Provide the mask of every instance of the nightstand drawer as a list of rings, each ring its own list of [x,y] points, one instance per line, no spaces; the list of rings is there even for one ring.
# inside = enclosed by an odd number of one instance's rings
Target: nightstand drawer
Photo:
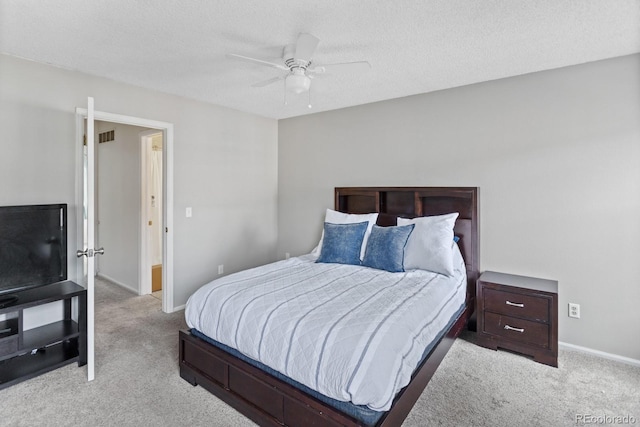
[[[504,337],[514,341],[531,344],[542,347],[549,348],[549,325],[545,324],[502,315],[486,312],[484,316],[484,328],[483,332]]]
[[[483,293],[484,299],[484,309],[491,312],[533,320],[549,322],[550,304],[551,299],[548,298],[509,292],[486,288]]]

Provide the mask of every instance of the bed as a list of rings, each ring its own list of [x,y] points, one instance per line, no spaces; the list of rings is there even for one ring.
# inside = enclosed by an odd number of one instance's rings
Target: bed
[[[210,332],[206,334],[196,329],[179,331],[179,361],[181,377],[193,385],[202,386],[260,425],[316,426],[398,426],[405,419],[455,339],[467,324],[473,311],[476,280],[478,276],[478,189],[471,187],[351,187],[335,189],[335,211],[353,214],[377,213],[376,224],[383,227],[395,226],[399,219],[459,213],[453,229],[461,257],[459,267],[463,271],[462,296],[451,294],[450,299],[458,298],[437,330],[436,339],[419,352],[423,356],[416,359],[417,367],[399,383],[402,387],[381,399],[377,398],[367,405],[353,389],[326,390],[328,386],[318,384],[319,373],[305,377],[304,372],[286,376],[289,360],[305,359],[305,353],[297,349],[283,351],[287,365],[278,366],[278,355],[266,365],[256,361],[251,351],[261,352],[264,348],[257,340],[245,339],[244,332],[237,332],[229,339],[217,341],[211,337],[225,337],[224,329],[216,336],[217,328],[226,321],[233,323],[254,323],[244,310],[250,304],[224,306],[231,297],[226,297],[214,311],[203,316],[212,319],[211,326],[197,320],[203,314],[188,314],[190,323]],[[250,274],[263,277],[265,287],[280,270],[301,275],[302,284],[307,284],[302,273],[309,270],[315,258],[301,258],[266,266]],[[350,270],[349,266],[319,265],[321,277],[327,278],[327,284],[321,283],[323,289],[337,279],[328,279],[331,274],[348,276],[349,280],[367,282],[367,275],[385,276],[375,270],[362,268]],[[233,283],[218,281],[200,290],[205,300],[220,287],[233,286],[234,294],[244,293],[237,283],[251,273],[242,273],[228,280]],[[374,375],[358,373],[364,391],[376,387]],[[421,272],[414,271],[398,276],[413,280],[424,280]],[[385,353],[386,340],[372,352],[373,356]],[[330,354],[344,350],[348,355],[351,349],[341,349],[339,340]],[[264,306],[254,312],[259,315],[273,312]],[[309,349],[308,357],[329,357],[322,354],[317,356]],[[296,305],[286,314],[293,318]],[[417,289],[413,283],[407,283],[407,289]],[[348,280],[340,285],[340,289],[347,289]],[[320,326],[324,323],[316,319],[311,324]],[[433,310],[429,309],[425,313],[425,320]],[[311,319],[306,311],[301,318]],[[364,287],[359,289],[366,300]],[[416,292],[415,302],[421,296]],[[341,402],[353,398],[354,402]],[[441,280],[437,277],[425,280]],[[248,296],[252,303],[256,298]],[[301,321],[295,321],[296,329]],[[303,286],[296,284],[293,289]]]

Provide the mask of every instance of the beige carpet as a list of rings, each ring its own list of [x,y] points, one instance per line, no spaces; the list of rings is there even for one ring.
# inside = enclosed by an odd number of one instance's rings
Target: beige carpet
[[[251,422],[200,387],[193,387],[179,377],[177,362],[177,331],[185,326],[182,312],[167,315],[161,312],[161,302],[152,296],[136,296],[117,286],[101,280],[96,287],[96,380],[86,382],[86,367],[68,366],[0,391],[0,426],[250,426]],[[483,349],[473,344],[473,334],[468,333],[456,342],[403,426],[575,426],[577,415],[610,416],[632,416],[640,426],[640,369],[578,353],[561,351],[558,370],[514,354]]]

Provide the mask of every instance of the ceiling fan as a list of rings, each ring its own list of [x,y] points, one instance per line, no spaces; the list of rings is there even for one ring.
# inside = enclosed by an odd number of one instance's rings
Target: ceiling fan
[[[263,87],[284,80],[285,94],[285,105],[287,92],[298,94],[309,92],[309,108],[311,108],[310,94],[311,80],[317,76],[335,73],[361,73],[367,71],[372,66],[366,61],[326,64],[322,65],[313,63],[313,55],[319,42],[319,38],[307,33],[300,33],[296,43],[283,46],[282,63],[269,60],[255,58],[237,54],[226,54],[229,59],[245,61],[277,69],[286,72],[286,74],[253,84],[252,87]]]

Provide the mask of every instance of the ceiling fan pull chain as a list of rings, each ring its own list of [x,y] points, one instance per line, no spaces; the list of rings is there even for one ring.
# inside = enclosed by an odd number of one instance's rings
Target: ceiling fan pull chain
[[[311,95],[311,88],[309,88],[308,93],[308,108],[310,109],[312,108]]]

